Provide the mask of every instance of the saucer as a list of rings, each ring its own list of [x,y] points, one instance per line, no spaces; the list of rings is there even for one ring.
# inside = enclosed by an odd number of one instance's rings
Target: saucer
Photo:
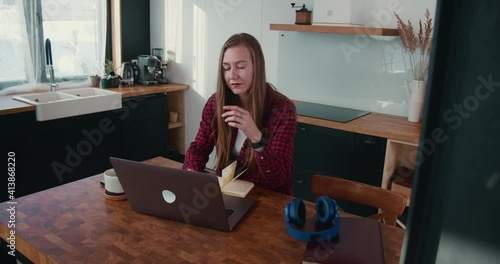
[[[106,199],[113,200],[123,200],[127,199],[125,193],[112,193],[105,190],[104,195]]]

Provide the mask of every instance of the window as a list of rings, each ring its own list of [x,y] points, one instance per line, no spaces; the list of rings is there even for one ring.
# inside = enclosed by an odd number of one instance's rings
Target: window
[[[0,88],[20,83],[21,81],[26,80],[26,67],[25,58],[23,52],[23,31],[21,27],[22,26],[20,21],[23,16],[23,12],[16,5],[13,1],[7,1],[3,0],[0,6],[0,17],[2,17],[2,21],[0,25]]]
[[[0,89],[21,85],[26,87],[46,83],[48,79],[46,71],[44,43],[47,38],[51,41],[55,77],[60,86],[64,86],[61,82],[79,80],[88,81],[88,75],[101,74],[103,66],[105,53],[106,27],[106,1],[98,0],[77,1],[63,0],[36,0],[32,1],[16,0],[0,0],[0,16],[2,20],[0,27]]]

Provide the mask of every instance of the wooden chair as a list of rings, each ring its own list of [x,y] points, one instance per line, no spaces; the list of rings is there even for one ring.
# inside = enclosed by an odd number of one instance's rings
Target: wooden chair
[[[345,200],[378,208],[383,210],[383,212],[369,216],[369,218],[375,219],[390,225],[395,226],[397,221],[397,216],[402,214],[406,206],[406,197],[402,195],[383,188],[339,178],[320,175],[313,175],[311,181],[311,189],[314,194],[318,196],[325,195],[337,199]]]

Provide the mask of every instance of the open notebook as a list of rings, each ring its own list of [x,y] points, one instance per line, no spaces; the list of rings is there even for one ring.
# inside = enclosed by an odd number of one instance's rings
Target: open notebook
[[[242,197],[246,197],[246,196],[254,186],[254,183],[242,180],[236,179],[248,170],[246,169],[243,170],[236,175],[235,176],[237,162],[235,161],[222,170],[222,176],[218,178],[222,193],[233,196]]]

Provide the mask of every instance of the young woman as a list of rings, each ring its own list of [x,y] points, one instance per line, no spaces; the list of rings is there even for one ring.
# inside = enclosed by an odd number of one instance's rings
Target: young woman
[[[248,168],[248,171],[240,178],[254,183],[259,186],[287,194],[292,194],[293,148],[293,142],[296,131],[296,111],[293,102],[277,91],[271,85],[266,82],[265,71],[265,62],[260,44],[253,36],[245,33],[232,35],[224,44],[220,53],[217,87],[216,93],[209,98],[203,110],[199,130],[195,139],[191,144],[185,156],[183,168],[202,172],[215,145],[216,153],[216,169],[218,173],[236,159],[240,168]]]

